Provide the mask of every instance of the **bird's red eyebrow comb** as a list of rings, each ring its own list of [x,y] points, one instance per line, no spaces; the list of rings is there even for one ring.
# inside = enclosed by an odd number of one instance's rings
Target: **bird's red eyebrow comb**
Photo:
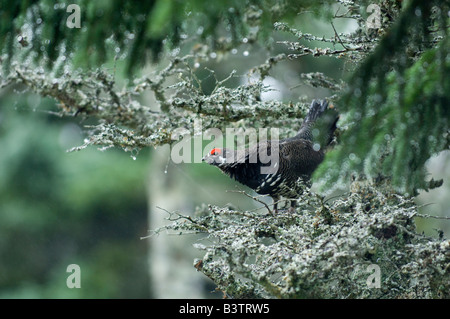
[[[217,152],[219,155],[221,152],[220,148],[213,148],[215,149],[211,150],[210,155],[213,155]]]

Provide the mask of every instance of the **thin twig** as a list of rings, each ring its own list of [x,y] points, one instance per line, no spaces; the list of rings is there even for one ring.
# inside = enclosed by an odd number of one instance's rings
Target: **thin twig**
[[[337,32],[335,28],[333,23],[331,21],[331,25],[335,33],[335,35],[339,41],[342,46],[347,50],[349,49],[343,44],[343,42]]]
[[[448,216],[436,216],[425,214],[415,214],[414,217],[429,218],[445,220],[450,220],[450,217]]]
[[[267,209],[270,214],[274,213],[270,209],[266,203],[255,197],[251,195],[246,193],[245,191],[237,190],[229,190],[226,192],[231,192],[244,194],[246,196],[253,199],[254,200],[264,205]]]

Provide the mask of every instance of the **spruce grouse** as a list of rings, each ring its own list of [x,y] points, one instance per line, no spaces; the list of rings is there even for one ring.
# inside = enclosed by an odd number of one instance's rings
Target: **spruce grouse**
[[[207,163],[216,166],[225,174],[252,189],[258,193],[271,196],[274,202],[274,211],[277,212],[277,203],[281,197],[291,200],[291,208],[295,208],[296,200],[303,191],[305,183],[309,184],[311,175],[324,158],[325,147],[331,142],[338,118],[338,114],[333,108],[329,108],[326,100],[321,101],[313,100],[308,113],[303,122],[296,136],[287,139],[262,141],[244,150],[232,150],[224,148],[215,148],[202,159]],[[313,140],[313,128],[319,116],[324,123],[320,126],[326,130],[321,144]],[[266,160],[262,161],[259,155],[264,154],[270,157],[274,151],[279,153],[270,163]],[[264,168],[270,172],[264,174]]]

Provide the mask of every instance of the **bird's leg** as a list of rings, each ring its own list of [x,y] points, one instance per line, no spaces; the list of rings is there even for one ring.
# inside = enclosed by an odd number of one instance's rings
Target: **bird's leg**
[[[288,210],[289,213],[293,213],[295,212],[295,208],[297,201],[295,200],[291,200],[290,202],[290,206]]]
[[[277,214],[278,212],[278,204],[279,198],[273,198],[273,204],[274,202],[273,206],[274,206],[273,210],[274,214]]]

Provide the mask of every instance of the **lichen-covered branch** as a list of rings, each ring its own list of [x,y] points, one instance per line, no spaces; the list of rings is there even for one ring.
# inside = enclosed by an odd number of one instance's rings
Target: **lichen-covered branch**
[[[216,87],[211,94],[203,94],[201,83],[193,73],[190,64],[192,56],[188,55],[183,58],[174,60],[163,70],[153,75],[136,80],[133,86],[119,88],[113,76],[102,69],[93,72],[68,74],[58,78],[52,78],[48,74],[17,65],[7,78],[2,81],[1,86],[21,85],[26,89],[45,97],[51,97],[58,102],[57,115],[96,119],[99,124],[87,126],[88,134],[84,144],[72,150],[79,150],[91,145],[97,145],[103,148],[119,147],[127,151],[138,151],[145,147],[152,147],[172,143],[172,133],[179,127],[191,129],[194,119],[202,119],[204,127],[224,128],[232,126],[239,121],[260,125],[283,126],[287,123],[296,122],[305,115],[306,104],[301,102],[288,104],[276,101],[262,102],[259,98],[262,92],[268,90],[260,80],[233,88],[223,87],[225,81],[234,76],[234,70],[227,79],[217,80]],[[150,106],[142,104],[141,95],[149,91],[154,93],[157,105]],[[176,84],[168,84],[175,76],[177,80]],[[293,123],[294,130],[300,123]]]
[[[204,253],[194,263],[196,268],[214,281],[218,287],[231,298],[450,298],[450,241],[446,239],[433,239],[416,233],[414,219],[417,214],[417,207],[412,199],[396,193],[384,182],[377,185],[362,181],[352,183],[351,192],[334,199],[326,200],[310,191],[300,197],[295,214],[282,209],[277,215],[268,214],[264,209],[257,212],[237,212],[230,209],[211,206],[198,208],[195,217],[174,220],[161,230],[177,233],[203,233],[205,237],[194,246]]]

